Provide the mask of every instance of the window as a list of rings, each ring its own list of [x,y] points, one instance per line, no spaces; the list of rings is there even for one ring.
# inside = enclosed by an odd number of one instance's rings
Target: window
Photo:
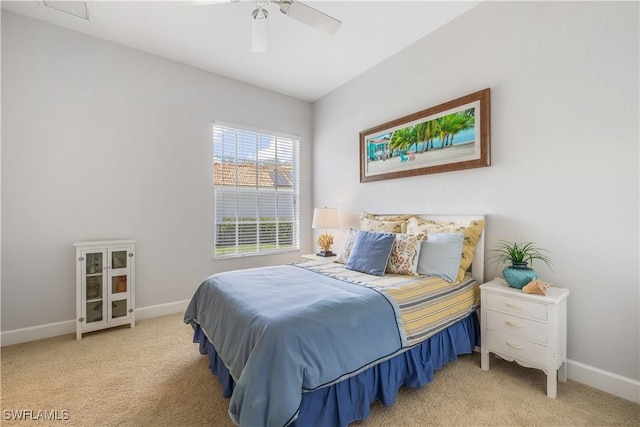
[[[214,259],[278,253],[299,250],[299,138],[270,132],[264,132],[218,122],[214,122],[213,131],[214,243]]]

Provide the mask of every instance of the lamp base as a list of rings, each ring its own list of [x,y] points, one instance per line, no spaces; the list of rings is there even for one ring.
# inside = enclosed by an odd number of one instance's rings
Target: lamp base
[[[335,256],[337,255],[330,250],[326,251],[323,250],[319,252],[315,255],[322,257],[330,257]]]

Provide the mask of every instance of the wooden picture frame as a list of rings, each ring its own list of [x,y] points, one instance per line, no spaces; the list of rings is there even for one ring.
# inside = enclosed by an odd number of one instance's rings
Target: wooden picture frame
[[[479,91],[377,126],[360,132],[360,182],[367,182],[452,171],[490,166],[490,88]]]

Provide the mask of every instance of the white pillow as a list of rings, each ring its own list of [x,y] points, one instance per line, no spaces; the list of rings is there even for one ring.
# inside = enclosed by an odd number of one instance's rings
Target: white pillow
[[[452,283],[456,280],[460,266],[464,235],[463,233],[429,233],[426,240],[422,241],[422,246],[419,255],[417,273],[421,275],[438,276]]]

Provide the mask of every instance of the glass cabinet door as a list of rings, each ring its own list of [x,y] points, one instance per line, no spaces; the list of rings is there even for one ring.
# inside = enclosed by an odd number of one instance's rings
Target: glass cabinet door
[[[108,310],[108,321],[129,317],[129,310],[130,282],[129,277],[130,273],[129,252],[126,248],[116,248],[108,251],[109,261],[109,280],[110,302]]]
[[[104,321],[104,306],[103,302],[104,298],[105,260],[106,252],[86,252],[84,258],[84,281],[85,313],[84,317],[87,324]]]

